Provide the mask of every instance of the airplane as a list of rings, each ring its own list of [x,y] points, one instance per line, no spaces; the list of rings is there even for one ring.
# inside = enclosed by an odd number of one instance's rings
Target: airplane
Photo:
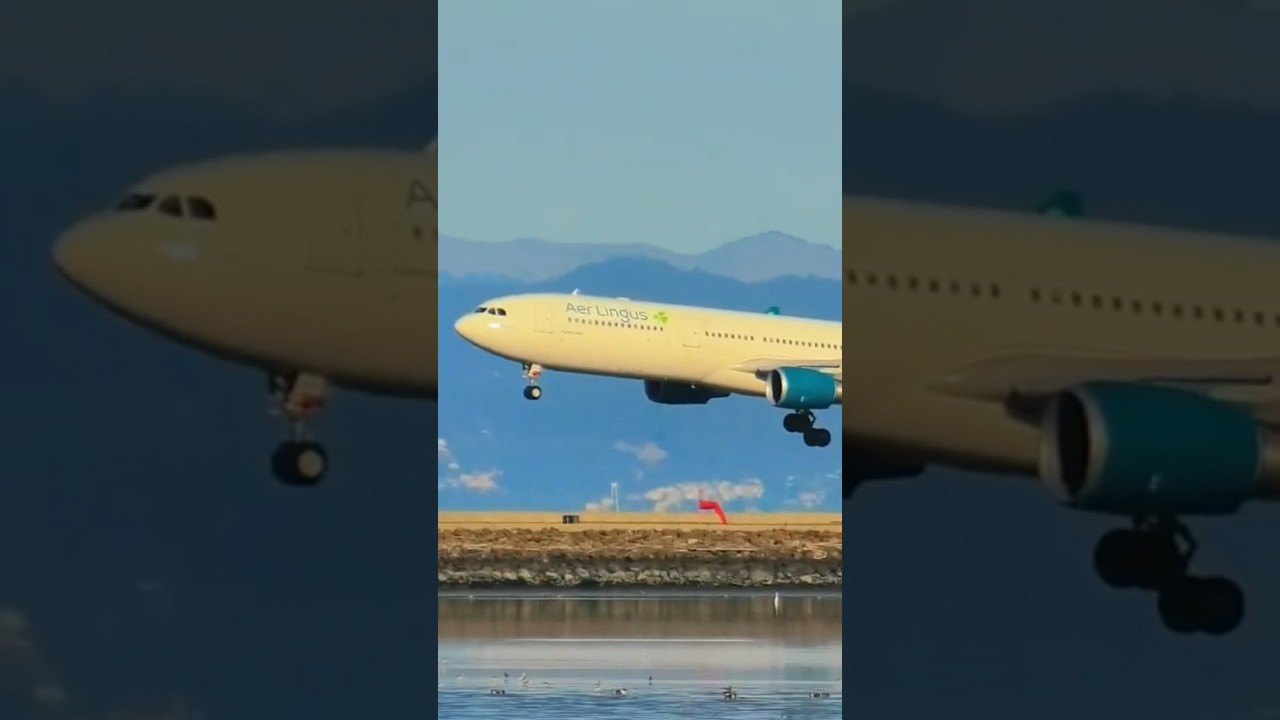
[[[817,427],[815,412],[842,403],[841,323],[780,315],[777,308],[755,313],[575,294],[517,294],[488,300],[455,322],[455,331],[467,341],[492,354],[520,363],[527,383],[523,395],[530,400],[542,398],[541,376],[545,369],[643,380],[645,396],[652,402],[671,405],[702,404],[734,394],[764,397],[774,406],[792,411],[782,419],[785,431],[801,435],[807,447],[825,447],[831,443],[831,431]]]
[[[112,312],[159,335],[229,361],[265,370],[273,411],[286,420],[287,434],[272,454],[271,469],[277,479],[289,486],[315,486],[330,468],[328,452],[314,437],[310,426],[325,405],[331,385],[369,393],[432,400],[437,398],[437,144],[434,139],[424,150],[355,149],[286,151],[225,157],[165,170],[144,178],[125,191],[114,206],[78,222],[57,239],[52,252],[54,265],[66,280]]]
[[[1109,531],[1098,540],[1093,557],[1095,572],[1108,586],[1152,592],[1163,624],[1172,632],[1226,635],[1243,623],[1245,594],[1231,579],[1190,573],[1197,545],[1183,518],[1233,514],[1249,501],[1280,499],[1280,293],[1275,289],[1280,245],[1268,240],[1084,218],[1075,202],[1068,222],[1040,213],[989,210],[852,195],[843,199],[843,313],[858,330],[857,352],[851,353],[851,409],[843,418],[845,499],[860,482],[918,476],[928,465],[1035,478],[1065,507],[1128,519],[1130,526]]]

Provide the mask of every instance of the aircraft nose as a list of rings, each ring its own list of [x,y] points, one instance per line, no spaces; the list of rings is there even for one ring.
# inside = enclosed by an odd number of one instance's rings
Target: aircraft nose
[[[57,238],[52,249],[52,259],[55,266],[60,273],[75,285],[85,288],[90,284],[88,280],[96,263],[94,257],[94,244],[83,227],[77,226]]]
[[[54,241],[51,253],[53,264],[64,279],[81,291],[97,299],[115,303],[120,303],[147,291],[146,285],[153,283],[133,244],[122,241],[122,237],[112,228],[91,220],[72,227]]]
[[[465,339],[471,342],[475,343],[475,323],[473,319],[473,315],[469,314],[461,317],[454,323],[454,329],[456,333]]]

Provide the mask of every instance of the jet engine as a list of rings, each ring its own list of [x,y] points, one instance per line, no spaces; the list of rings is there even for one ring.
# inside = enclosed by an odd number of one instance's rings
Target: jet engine
[[[766,397],[774,406],[796,410],[807,410],[824,409],[830,407],[839,396],[839,389],[835,378],[829,374],[806,368],[780,368],[771,371],[767,378]]]
[[[710,389],[695,384],[685,383],[676,383],[653,380],[644,380],[644,387],[646,396],[650,401],[661,404],[673,405],[706,404],[710,399],[728,397],[729,393]]]
[[[1250,410],[1187,390],[1136,383],[1103,382],[1086,384],[1053,396],[1043,417],[1039,469],[1040,478],[1064,504],[1086,510],[1135,516],[1192,514],[1215,515],[1234,513],[1249,498],[1273,491],[1280,467],[1280,447],[1272,433],[1258,425]]]

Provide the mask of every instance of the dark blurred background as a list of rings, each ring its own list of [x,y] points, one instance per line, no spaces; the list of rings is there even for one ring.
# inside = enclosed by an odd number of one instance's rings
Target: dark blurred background
[[[301,147],[370,145],[421,149],[436,133],[436,0],[276,0],[267,4],[133,0],[114,3],[15,1],[0,6],[0,461],[0,718],[387,718],[432,716],[434,701],[421,686],[434,642],[431,510],[426,450],[436,422],[434,405],[369,399],[340,392],[318,428],[336,460],[325,486],[300,492],[280,485],[267,473],[267,458],[282,429],[267,413],[265,376],[168,343],[109,315],[57,278],[48,259],[54,237],[79,217],[113,203],[128,185],[157,169],[223,154]]]
[[[1265,0],[844,0],[844,188],[850,192],[1031,210],[1055,189],[1081,191],[1087,215],[1280,237],[1280,3]],[[1225,638],[1171,636],[1160,624],[1151,596],[1110,591],[1092,574],[1093,543],[1113,522],[1058,508],[1036,483],[934,472],[917,481],[871,485],[846,506],[846,698],[852,716],[896,718],[1202,718],[1206,720],[1280,718],[1280,696],[1274,677],[1280,658],[1280,576],[1275,563],[1280,542],[1280,510],[1260,505],[1228,519],[1190,521],[1202,545],[1196,567],[1235,576],[1249,595],[1249,615],[1239,632]]]

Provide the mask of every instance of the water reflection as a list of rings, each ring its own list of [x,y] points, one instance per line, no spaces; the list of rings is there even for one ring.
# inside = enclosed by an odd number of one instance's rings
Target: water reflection
[[[441,595],[438,614],[438,678],[440,717],[461,719],[510,715],[551,718],[614,717],[641,718],[674,717],[793,718],[838,718],[841,714],[841,603],[838,594],[765,594],[703,595],[652,593],[623,596],[605,593],[564,595],[546,594]],[[723,697],[727,687],[733,687],[734,698]]]

